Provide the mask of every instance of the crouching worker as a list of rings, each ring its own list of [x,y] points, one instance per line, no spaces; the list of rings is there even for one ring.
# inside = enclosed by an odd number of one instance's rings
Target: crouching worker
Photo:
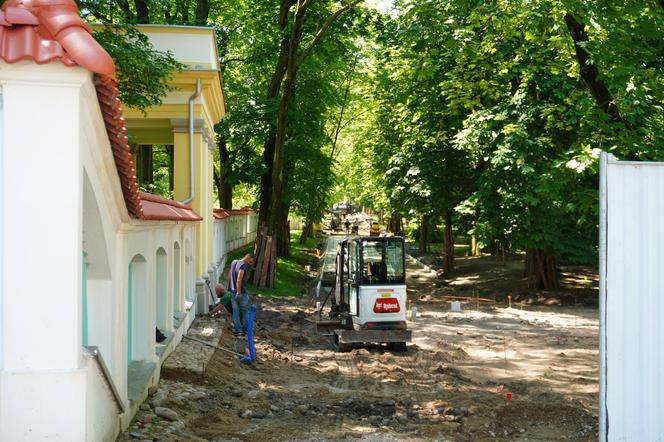
[[[228,290],[231,294],[232,311],[234,326],[234,335],[247,334],[246,326],[248,313],[250,304],[249,295],[246,288],[246,282],[248,278],[249,271],[249,267],[254,265],[255,261],[253,255],[247,254],[240,260],[235,260],[231,263],[228,278]]]
[[[231,297],[232,299],[231,293],[225,290],[222,284],[217,284],[215,287],[215,292],[219,300],[218,304],[210,311],[209,315],[214,317],[215,316],[219,316],[224,308],[232,315],[233,311]]]

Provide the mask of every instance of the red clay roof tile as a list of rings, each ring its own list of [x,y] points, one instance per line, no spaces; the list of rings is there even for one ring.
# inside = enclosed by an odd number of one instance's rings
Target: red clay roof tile
[[[225,209],[229,214],[234,215],[246,215],[250,214],[253,210],[245,207],[246,208],[234,209]]]
[[[224,209],[213,209],[213,215],[215,219],[220,219],[218,220],[224,219],[230,217],[230,214]]]
[[[98,74],[111,75],[115,73],[114,64],[110,56],[93,38],[88,27],[78,15],[78,11],[73,0],[7,0],[2,7],[0,42],[0,58],[10,63],[25,59],[33,59],[38,65],[57,60],[68,66],[78,65]]]
[[[39,24],[38,19],[30,12],[22,7],[14,6],[9,5],[10,2],[6,2],[3,7],[4,15],[7,25],[28,25],[35,26]]]
[[[159,196],[143,192],[139,192],[143,211],[143,219],[150,220],[168,220],[191,221],[199,221],[203,219],[192,210],[190,206]]]

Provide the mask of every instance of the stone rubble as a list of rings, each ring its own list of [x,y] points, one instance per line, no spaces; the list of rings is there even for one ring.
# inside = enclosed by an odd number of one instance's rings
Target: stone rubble
[[[186,403],[197,403],[214,394],[209,387],[171,380],[168,378],[202,378],[215,349],[188,339],[183,339],[173,352],[162,364],[160,385],[151,387],[148,391],[149,396],[139,409],[128,429],[118,437],[117,442],[135,442],[165,440],[169,435],[177,440],[201,440],[186,430],[187,416],[182,416],[169,407]],[[225,318],[198,317],[188,331],[187,335],[214,345],[218,343],[225,324]],[[236,395],[241,396],[242,392],[238,390]]]
[[[162,376],[168,377],[171,374],[176,375],[184,372],[195,376],[202,377],[206,367],[215,351],[215,348],[184,338],[182,342],[177,346],[175,350],[164,362],[162,366]],[[225,322],[225,317],[219,318],[197,317],[185,335],[213,345],[218,344]]]

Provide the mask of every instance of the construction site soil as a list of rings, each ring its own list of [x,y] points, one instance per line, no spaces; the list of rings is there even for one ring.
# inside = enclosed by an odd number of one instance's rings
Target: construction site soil
[[[317,335],[315,307],[311,297],[276,298],[253,297],[259,306],[255,330],[256,360],[249,366],[226,352],[216,351],[201,379],[172,374],[161,380],[162,388],[186,390],[192,397],[168,395],[163,404],[178,413],[180,426],[152,436],[152,440],[174,441],[269,440],[289,441],[332,440],[482,441],[487,440],[556,441],[560,440],[589,441],[597,439],[598,360],[597,275],[584,269],[563,269],[562,289],[549,293],[529,292],[522,274],[523,263],[516,258],[503,261],[490,257],[459,257],[455,274],[443,281],[434,270],[410,259],[408,266],[408,293],[418,317],[408,322],[414,337],[404,353],[393,353],[380,346],[364,346],[347,353],[335,353],[330,337]],[[218,345],[244,352],[244,341],[232,336],[228,320]],[[461,312],[451,312],[451,300],[460,300]],[[316,284],[312,273],[307,289]],[[435,258],[423,257],[421,261],[431,263]],[[512,296],[511,308],[507,302],[507,295]]]

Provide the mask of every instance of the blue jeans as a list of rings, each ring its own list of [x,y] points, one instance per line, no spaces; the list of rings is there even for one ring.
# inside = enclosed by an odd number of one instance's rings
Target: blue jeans
[[[235,293],[231,292],[231,301],[233,309],[233,314],[232,314],[234,326],[235,333],[246,332],[246,327],[247,318],[249,307],[249,293],[244,293],[238,296],[235,295]]]

